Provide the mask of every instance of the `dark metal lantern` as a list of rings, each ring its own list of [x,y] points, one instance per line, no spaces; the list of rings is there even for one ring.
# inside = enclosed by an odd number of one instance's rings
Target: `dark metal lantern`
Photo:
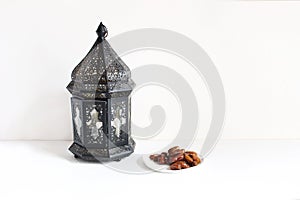
[[[92,48],[81,62],[74,69],[71,76],[72,79],[67,88],[72,95],[71,100],[74,142],[69,149],[75,156],[75,157],[90,161],[106,161],[119,160],[129,155],[134,152],[135,143],[131,137],[131,119],[130,115],[131,111],[131,93],[135,85],[131,78],[131,74],[130,70],[127,66],[120,58],[105,39],[108,33],[106,28],[101,22],[97,30],[98,37]]]

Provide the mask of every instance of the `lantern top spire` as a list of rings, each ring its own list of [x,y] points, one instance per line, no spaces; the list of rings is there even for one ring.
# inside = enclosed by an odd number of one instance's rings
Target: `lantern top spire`
[[[106,27],[101,22],[96,31],[98,35],[98,37],[96,41],[88,53],[78,65],[74,69],[71,76],[72,80],[67,87],[71,94],[81,97],[86,98],[107,98],[111,93],[118,92],[124,92],[130,94],[130,93],[135,85],[131,78],[131,74],[130,70],[127,65],[126,65],[112,48],[106,39],[108,32]]]
[[[108,33],[106,26],[104,26],[102,22],[101,22],[96,31],[96,32],[98,35],[99,39],[103,40],[107,37]]]

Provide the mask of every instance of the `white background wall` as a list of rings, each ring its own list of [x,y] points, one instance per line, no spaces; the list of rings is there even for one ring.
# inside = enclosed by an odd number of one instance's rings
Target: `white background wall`
[[[69,81],[71,71],[87,52],[96,38],[95,31],[101,19],[109,30],[109,37],[134,29],[149,27],[169,29],[184,34],[201,45],[213,60],[223,80],[227,99],[227,107],[226,122],[223,133],[223,138],[295,138],[300,139],[300,96],[299,89],[300,61],[299,57],[300,47],[300,2],[294,1],[222,1],[176,0],[154,1],[138,0],[116,1],[50,0],[40,1],[0,0],[0,90],[1,94],[0,105],[1,112],[0,139],[49,139],[54,140],[71,139],[71,125],[69,95],[65,88]],[[168,137],[178,129],[180,122],[180,110],[175,98],[169,92],[157,87],[148,87],[135,93],[133,99],[133,120],[137,125],[144,126],[151,123],[147,115],[152,105],[161,103],[166,109],[168,121],[162,135]],[[183,68],[181,62],[156,52],[145,52],[140,55],[130,55],[124,58],[131,68],[150,63],[160,64],[165,63],[182,73],[192,85],[199,101],[199,108],[202,121],[199,133],[204,135],[210,121],[209,98],[201,80],[189,73],[188,66]],[[155,94],[165,97],[160,101],[151,98]]]

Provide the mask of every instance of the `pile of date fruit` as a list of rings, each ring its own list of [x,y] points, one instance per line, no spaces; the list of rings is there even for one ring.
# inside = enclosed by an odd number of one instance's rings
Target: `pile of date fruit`
[[[179,170],[189,168],[195,166],[196,166],[201,163],[201,160],[195,151],[185,151],[184,149],[180,149],[178,145],[169,149],[168,152],[163,152],[160,154],[156,154],[150,155],[150,159],[157,163],[162,165],[166,164],[170,165],[170,169],[173,170]]]

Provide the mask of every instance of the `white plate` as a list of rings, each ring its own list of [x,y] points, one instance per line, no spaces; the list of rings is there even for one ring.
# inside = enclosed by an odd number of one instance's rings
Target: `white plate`
[[[145,165],[149,168],[155,171],[165,173],[176,173],[180,172],[184,170],[184,171],[194,169],[198,167],[199,165],[185,169],[179,170],[170,170],[169,165],[161,165],[156,163],[148,157],[151,155],[146,154],[144,155],[143,156],[143,160]],[[200,155],[201,161],[201,165],[203,161],[203,159]]]

